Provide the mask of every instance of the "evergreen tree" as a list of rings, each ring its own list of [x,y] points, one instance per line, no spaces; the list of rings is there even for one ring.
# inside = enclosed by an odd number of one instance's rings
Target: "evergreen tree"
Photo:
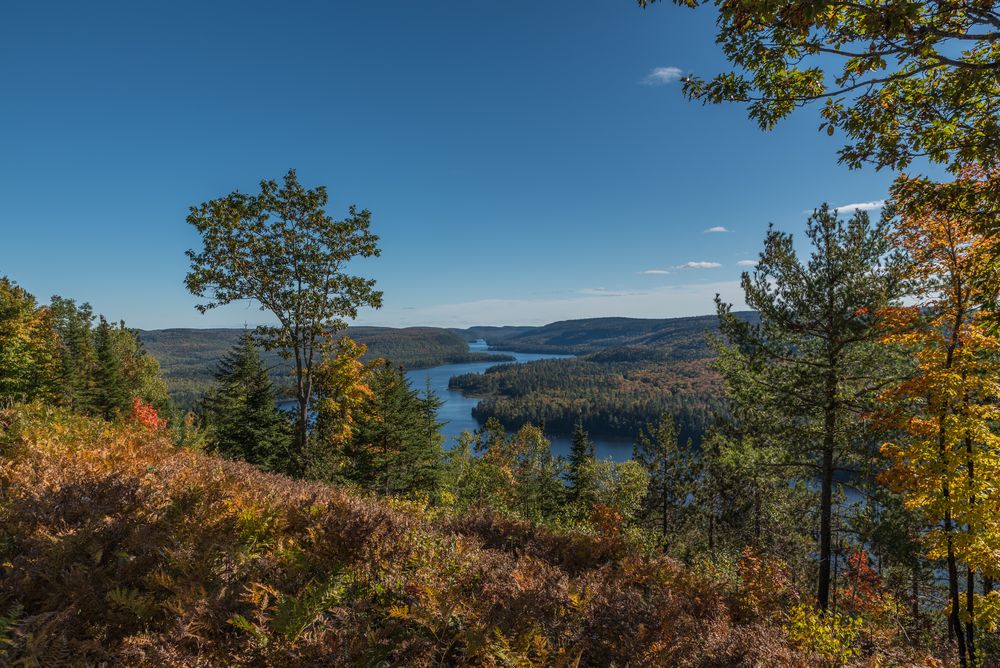
[[[214,374],[218,386],[203,399],[203,412],[211,432],[210,447],[226,457],[243,460],[271,471],[287,471],[291,444],[290,420],[277,408],[275,391],[260,354],[249,333],[244,333],[237,344],[221,361]]]
[[[431,494],[437,490],[442,473],[443,462],[442,441],[438,431],[441,424],[437,419],[437,410],[441,402],[432,394],[423,399],[413,387],[401,369],[381,364],[371,373],[369,383],[371,395],[357,417],[353,436],[345,447],[346,467],[345,477],[359,486],[387,495]]]
[[[828,607],[831,570],[834,472],[857,464],[857,452],[868,449],[869,440],[862,419],[892,369],[887,348],[877,345],[884,309],[903,293],[897,263],[889,254],[891,240],[884,223],[871,224],[866,213],[858,212],[846,223],[825,204],[808,219],[806,234],[814,247],[807,263],[798,260],[790,235],[770,229],[754,275],[743,273],[742,285],[747,305],[759,313],[759,325],[733,315],[730,306],[716,299],[722,337],[718,366],[724,378],[733,413],[747,433],[755,434],[755,444],[781,451],[781,461],[771,463],[799,470],[804,479],[820,478],[819,572],[817,582],[817,600],[823,611]]]
[[[153,406],[161,414],[171,412],[172,408],[165,384],[161,376],[159,363],[150,355],[145,352],[135,331],[128,329],[122,321],[117,325],[112,325],[102,315],[94,332],[94,345],[96,364],[93,411],[108,420],[130,412],[133,398],[139,398]]]
[[[576,501],[585,496],[590,478],[587,474],[587,465],[595,459],[594,445],[582,424],[578,422],[575,427],[572,436],[570,452],[567,467],[567,479],[569,490],[570,501]]]
[[[95,347],[95,338],[92,330],[94,315],[89,304],[85,303],[78,306],[73,299],[65,299],[57,295],[52,297],[50,306],[56,331],[59,337],[60,349],[60,400],[63,405],[76,412],[92,412],[95,398],[95,378],[97,367],[97,353]]]
[[[125,376],[125,354],[121,347],[121,339],[117,335],[115,329],[102,315],[94,333],[94,343],[96,356],[95,393],[94,402],[97,412],[106,419],[110,419],[127,410],[132,397]]]
[[[634,448],[633,457],[648,472],[649,484],[645,507],[646,520],[658,520],[660,536],[665,549],[667,537],[678,525],[696,474],[696,463],[694,450],[690,439],[682,446],[678,439],[673,416],[663,415],[657,423],[648,425],[640,435]]]

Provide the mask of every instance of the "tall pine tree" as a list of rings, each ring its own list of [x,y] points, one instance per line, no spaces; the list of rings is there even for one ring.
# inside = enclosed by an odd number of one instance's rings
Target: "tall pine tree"
[[[761,436],[755,443],[780,450],[781,460],[772,464],[798,469],[803,479],[820,479],[819,562],[816,601],[824,611],[828,607],[831,580],[833,487],[835,471],[855,466],[858,452],[870,445],[861,420],[890,373],[886,348],[878,345],[880,314],[903,293],[897,263],[889,254],[891,242],[884,223],[872,224],[865,212],[858,212],[846,222],[825,204],[808,219],[806,233],[813,249],[806,263],[799,260],[790,235],[770,229],[755,270],[742,276],[746,304],[760,315],[758,325],[732,314],[731,307],[716,299],[722,337],[718,367],[724,377],[733,415],[742,422],[745,430]]]

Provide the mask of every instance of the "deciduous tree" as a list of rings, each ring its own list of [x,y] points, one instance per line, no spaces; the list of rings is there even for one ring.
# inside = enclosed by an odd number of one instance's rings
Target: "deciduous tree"
[[[370,232],[370,212],[351,206],[345,219],[336,221],[324,209],[328,201],[326,187],[303,188],[294,170],[288,171],[280,185],[274,180],[261,181],[259,194],[252,195],[236,192],[191,208],[187,220],[202,236],[202,250],[186,252],[192,264],[184,283],[194,295],[209,299],[197,307],[202,312],[239,300],[252,300],[276,317],[279,326],[258,328],[259,339],[268,347],[281,349],[294,358],[298,422],[296,444],[299,453],[306,447],[309,431],[309,408],[313,392],[313,373],[325,337],[346,326],[344,319],[356,317],[360,306],[380,307],[382,294],[374,289],[374,281],[347,272],[347,265],[353,258],[379,256],[378,237]]]

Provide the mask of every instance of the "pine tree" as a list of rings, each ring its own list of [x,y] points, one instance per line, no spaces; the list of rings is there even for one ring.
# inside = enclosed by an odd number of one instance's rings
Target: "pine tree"
[[[660,537],[666,550],[668,535],[678,524],[696,473],[695,453],[690,439],[682,446],[679,441],[673,417],[664,414],[657,423],[648,425],[640,434],[633,452],[633,458],[648,472],[649,484],[645,507],[646,520],[658,520]]]
[[[760,315],[759,325],[733,315],[730,306],[716,299],[722,337],[717,365],[725,380],[733,414],[762,445],[783,450],[783,464],[809,478],[820,475],[818,605],[825,611],[829,602],[832,548],[834,472],[853,463],[858,449],[867,440],[862,419],[887,377],[888,351],[877,343],[881,310],[902,295],[901,281],[885,224],[871,224],[866,213],[858,211],[846,224],[825,204],[808,219],[806,233],[813,247],[807,263],[798,260],[790,235],[770,229],[754,274],[743,273],[742,285],[747,305]]]
[[[277,407],[276,394],[260,354],[250,334],[245,332],[235,346],[220,362],[214,374],[218,386],[203,399],[202,409],[211,432],[210,447],[226,457],[243,460],[271,471],[288,471],[291,445],[291,422]]]

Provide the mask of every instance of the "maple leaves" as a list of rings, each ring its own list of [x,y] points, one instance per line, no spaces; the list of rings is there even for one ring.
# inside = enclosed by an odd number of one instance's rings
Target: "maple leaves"
[[[132,401],[130,419],[146,429],[155,431],[166,427],[167,420],[159,417],[157,410],[151,405],[145,402],[140,397],[134,397]]]

